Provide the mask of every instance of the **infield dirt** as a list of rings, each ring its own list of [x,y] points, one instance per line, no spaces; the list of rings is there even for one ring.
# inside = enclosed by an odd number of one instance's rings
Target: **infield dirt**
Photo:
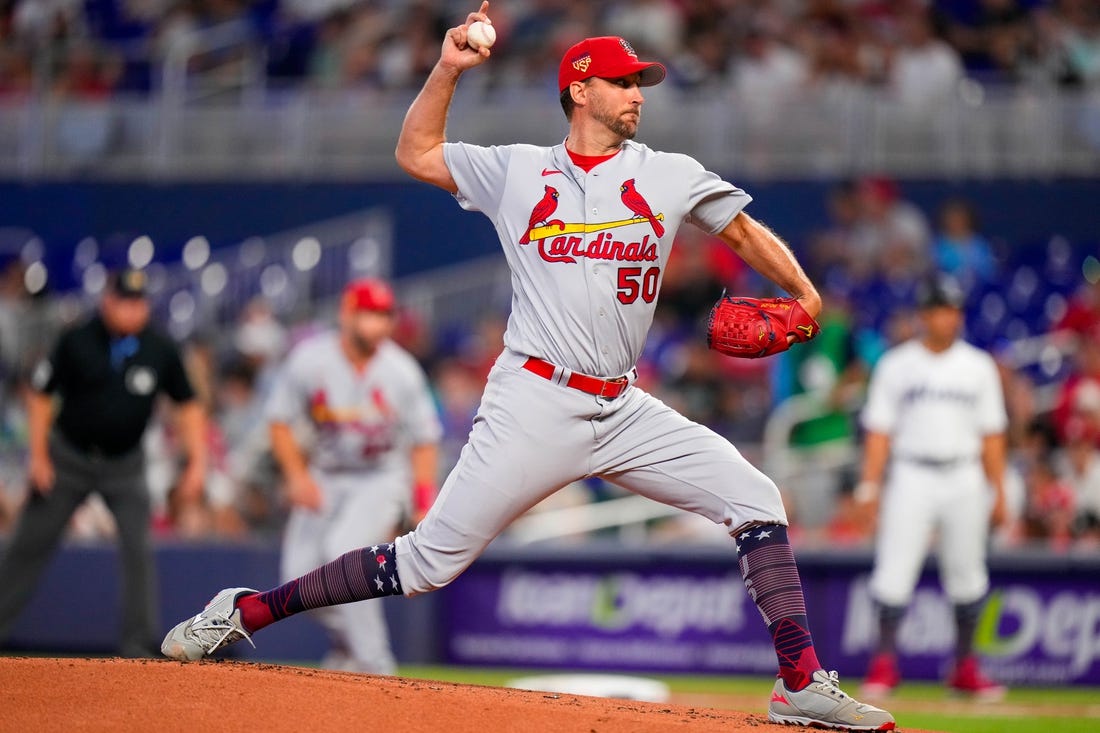
[[[660,733],[683,730],[695,733],[732,733],[799,730],[768,724],[765,715],[709,708],[593,697],[336,672],[277,665],[223,661],[209,661],[185,664],[167,660],[154,660],[0,657],[0,731],[97,731],[128,732],[217,730],[224,731],[262,730],[266,733],[313,731],[429,733],[565,732],[572,733]]]

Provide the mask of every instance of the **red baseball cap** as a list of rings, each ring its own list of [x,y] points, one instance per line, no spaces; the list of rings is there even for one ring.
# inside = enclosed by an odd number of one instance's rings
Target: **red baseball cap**
[[[666,69],[661,63],[640,61],[635,51],[627,41],[616,36],[586,38],[569,48],[564,54],[559,67],[559,92],[564,91],[573,81],[582,81],[591,77],[613,79],[639,73],[641,86],[652,86],[661,82],[666,76]]]
[[[392,290],[388,284],[381,280],[372,278],[363,278],[349,283],[345,288],[343,296],[344,305],[354,310],[363,310],[387,312],[393,312],[395,304],[395,298]]]

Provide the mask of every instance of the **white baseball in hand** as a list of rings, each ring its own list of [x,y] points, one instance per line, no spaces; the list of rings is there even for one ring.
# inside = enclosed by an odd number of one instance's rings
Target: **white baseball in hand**
[[[482,48],[490,48],[495,43],[496,37],[496,31],[492,25],[481,21],[474,21],[467,29],[467,41],[469,46],[476,50]]]

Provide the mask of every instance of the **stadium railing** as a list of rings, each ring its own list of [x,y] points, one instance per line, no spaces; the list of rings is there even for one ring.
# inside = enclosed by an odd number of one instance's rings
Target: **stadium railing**
[[[871,172],[901,176],[1089,176],[1100,166],[1100,93],[989,87],[967,79],[953,96],[920,110],[901,105],[881,89],[815,90],[774,104],[761,116],[758,107],[732,94],[693,93],[673,88],[650,90],[643,140],[654,148],[682,151],[705,161],[713,170],[736,170],[740,176],[761,179],[843,176]],[[107,100],[87,101],[41,96],[0,101],[0,176],[35,178],[74,174],[107,178],[192,179],[213,176],[229,179],[319,176],[330,179],[383,178],[398,173],[392,150],[412,93],[356,90],[275,89],[255,82],[225,94],[199,93],[183,72],[185,58],[165,67],[163,87],[152,95],[119,95]],[[488,90],[473,84],[456,98],[449,124],[450,137],[481,145],[516,139],[541,145],[559,142],[566,127],[546,89]]]

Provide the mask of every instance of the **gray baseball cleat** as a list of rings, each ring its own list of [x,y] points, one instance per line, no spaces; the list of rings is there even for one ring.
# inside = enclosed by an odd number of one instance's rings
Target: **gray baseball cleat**
[[[800,691],[790,691],[781,678],[775,682],[769,706],[769,721],[782,724],[829,728],[850,731],[890,731],[895,729],[895,720],[891,714],[874,706],[858,702],[840,689],[837,673],[819,670],[813,674],[813,682]]]
[[[167,657],[181,661],[195,661],[244,638],[254,647],[249,633],[243,626],[235,603],[240,596],[258,592],[249,588],[229,588],[218,592],[200,613],[176,625],[166,636],[161,646],[161,652]]]

